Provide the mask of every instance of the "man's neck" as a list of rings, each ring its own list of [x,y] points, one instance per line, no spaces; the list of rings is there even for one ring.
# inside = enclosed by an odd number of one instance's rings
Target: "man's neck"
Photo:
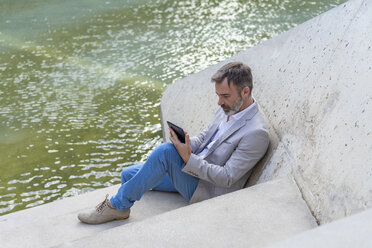
[[[242,111],[250,106],[254,103],[254,99],[251,97],[250,97],[244,102],[243,100],[243,104],[239,111],[237,113],[241,112]]]
[[[226,123],[227,121],[228,123],[231,119],[231,116],[234,116],[250,107],[255,102],[253,98],[251,96],[248,102],[247,100],[247,104],[244,104],[243,102],[242,108],[241,106],[240,110],[232,115],[227,115]]]

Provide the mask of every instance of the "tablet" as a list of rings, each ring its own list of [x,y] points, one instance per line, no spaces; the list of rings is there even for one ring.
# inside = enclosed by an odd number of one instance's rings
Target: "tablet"
[[[180,141],[180,142],[185,143],[185,134],[182,128],[168,121],[167,122],[168,126],[175,132],[177,136]]]

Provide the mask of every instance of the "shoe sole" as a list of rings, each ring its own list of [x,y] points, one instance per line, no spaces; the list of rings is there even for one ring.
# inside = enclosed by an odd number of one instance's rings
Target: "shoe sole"
[[[113,219],[116,220],[124,220],[129,218],[129,214],[128,216],[120,218]]]
[[[124,220],[129,218],[129,215],[124,217],[119,218],[111,219],[113,220],[108,220],[104,222],[87,222],[83,220],[78,217],[79,220],[83,223],[93,225],[103,224],[108,222],[115,221]]]

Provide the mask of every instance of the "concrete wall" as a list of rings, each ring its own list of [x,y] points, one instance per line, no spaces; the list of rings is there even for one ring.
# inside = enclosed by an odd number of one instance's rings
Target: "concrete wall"
[[[192,135],[196,134],[208,124],[218,107],[214,87],[210,80],[211,75],[220,67],[229,61],[241,61],[251,66],[255,83],[253,93],[262,110],[266,115],[271,127],[271,145],[265,158],[257,167],[250,180],[249,185],[259,183],[291,174],[296,181],[309,207],[319,222],[324,223],[355,213],[372,206],[372,165],[371,161],[372,141],[372,0],[352,0],[280,35],[257,46],[242,52],[229,59],[198,73],[178,81],[168,87],[162,99],[161,109],[163,126],[167,119],[183,127]],[[169,136],[165,128],[165,140]]]

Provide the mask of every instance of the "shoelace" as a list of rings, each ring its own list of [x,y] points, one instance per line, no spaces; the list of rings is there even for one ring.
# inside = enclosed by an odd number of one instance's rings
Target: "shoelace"
[[[109,194],[107,194],[105,200],[96,206],[96,211],[99,213],[101,213],[106,206],[108,206],[107,203]]]

